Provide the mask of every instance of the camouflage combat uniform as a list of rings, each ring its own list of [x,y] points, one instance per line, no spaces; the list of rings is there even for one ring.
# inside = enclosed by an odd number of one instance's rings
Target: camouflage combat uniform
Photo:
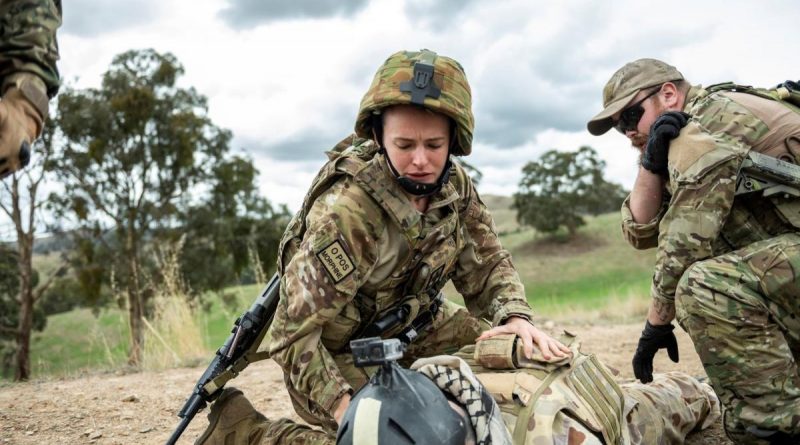
[[[301,211],[290,224],[281,246],[281,298],[268,338],[271,357],[284,368],[286,383],[297,413],[307,421],[333,433],[337,426],[330,413],[340,398],[365,384],[369,375],[353,366],[348,347],[349,340],[360,336],[366,326],[390,309],[404,302],[424,311],[450,278],[470,311],[446,301],[438,311],[430,329],[415,340],[407,352],[409,358],[453,352],[461,346],[472,343],[484,328],[476,317],[490,319],[495,326],[513,314],[531,319],[532,313],[524,297],[524,290],[507,252],[500,245],[490,215],[463,169],[455,163],[449,182],[431,198],[428,211],[422,214],[415,210],[400,188],[373,141],[353,137],[341,144],[330,154],[332,159],[321,171],[304,206],[308,212]],[[295,237],[300,224],[306,225],[302,239]],[[383,334],[389,338],[398,333],[403,325]],[[321,183],[324,190],[314,197]]]
[[[60,83],[56,62],[58,58],[58,49],[55,32],[61,23],[61,0],[3,0],[0,4],[0,83],[3,91],[21,76],[35,76],[37,83],[49,97],[56,96]],[[46,98],[44,115],[46,116]],[[38,109],[40,104],[34,102]]]
[[[279,246],[280,298],[273,322],[264,341],[271,357],[282,367],[286,386],[296,411],[304,420],[323,429],[317,431],[284,419],[265,423],[265,434],[270,443],[329,443],[338,426],[331,414],[341,399],[367,383],[370,372],[354,367],[348,341],[364,336],[373,323],[402,306],[408,309],[405,325],[421,316],[432,315],[432,321],[406,350],[406,364],[417,357],[454,352],[473,341],[490,324],[499,325],[511,316],[532,319],[522,284],[506,250],[501,247],[490,215],[463,168],[453,161],[452,156],[467,156],[471,151],[474,120],[471,108],[471,91],[463,69],[457,61],[428,50],[398,52],[390,56],[378,70],[360,105],[353,136],[346,138],[328,153],[329,159],[314,180],[302,206],[288,226]],[[385,108],[397,105],[420,106],[450,119],[453,132],[449,147],[448,176],[441,175],[436,189],[429,190],[427,210],[421,214],[408,197],[426,186],[401,180],[373,139],[382,128],[375,123]],[[440,290],[450,280],[466,302],[466,308],[438,298]],[[385,338],[396,336],[405,326],[401,324],[380,334]],[[200,438],[216,437],[213,418],[211,428]]]
[[[725,426],[732,439],[744,443],[762,443],[755,437],[744,432],[748,427],[781,431],[791,434],[800,433],[800,377],[796,361],[800,356],[800,247],[798,200],[793,198],[765,198],[756,194],[735,196],[737,175],[750,150],[797,162],[800,157],[800,116],[779,103],[740,92],[713,92],[695,86],[688,93],[684,110],[693,117],[670,146],[668,188],[660,214],[647,224],[634,223],[628,200],[623,206],[623,232],[630,243],[637,248],[659,247],[651,292],[654,299],[675,303],[678,322],[690,334],[712,384],[726,409]]]

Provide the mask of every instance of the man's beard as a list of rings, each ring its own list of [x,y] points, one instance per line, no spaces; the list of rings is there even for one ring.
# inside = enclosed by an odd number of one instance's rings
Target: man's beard
[[[632,146],[641,152],[643,152],[646,146],[648,135],[640,133],[636,133],[635,135],[630,138]]]

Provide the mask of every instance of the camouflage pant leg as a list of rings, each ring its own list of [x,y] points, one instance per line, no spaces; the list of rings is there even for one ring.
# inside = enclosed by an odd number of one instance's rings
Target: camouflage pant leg
[[[740,443],[763,443],[745,434],[747,427],[781,431],[791,434],[800,433],[800,378],[795,356],[800,335],[800,235],[788,234],[750,245],[737,251],[693,264],[683,276],[676,292],[676,311],[678,321],[690,335],[712,384],[726,410],[725,426],[729,436]]]
[[[474,317],[464,307],[450,301],[446,300],[429,330],[418,338],[409,346],[401,363],[402,365],[407,367],[418,358],[446,354],[455,354],[461,347],[475,343],[475,339],[485,330],[490,328],[489,324]]]
[[[635,382],[622,384],[621,387],[626,396],[636,400],[636,405],[627,416],[628,428],[632,445],[671,444],[683,444],[686,437],[693,430],[704,429],[720,418],[720,404],[711,387],[681,372],[671,372],[664,374],[655,374],[653,383],[645,384]]]
[[[290,383],[285,373],[284,375],[284,381],[292,403],[294,410],[300,417],[311,425],[320,426],[322,430],[334,436],[337,429],[337,424],[332,416],[317,405],[306,395],[295,391]],[[356,391],[366,384],[371,376],[378,369],[375,367],[362,369],[354,366],[351,353],[333,355],[333,357],[341,374],[350,385]]]

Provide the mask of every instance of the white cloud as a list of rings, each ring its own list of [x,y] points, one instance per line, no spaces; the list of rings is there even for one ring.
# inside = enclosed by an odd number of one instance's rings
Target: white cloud
[[[234,147],[246,149],[261,171],[262,190],[271,201],[297,208],[314,174],[325,159],[323,153],[351,131],[358,104],[377,67],[395,50],[429,48],[458,59],[466,69],[475,94],[476,144],[471,163],[484,172],[482,192],[509,194],[515,192],[522,164],[551,148],[575,150],[581,145],[593,145],[608,164],[608,177],[630,188],[635,176],[635,156],[625,139],[614,133],[596,139],[584,131],[585,121],[600,109],[601,88],[610,75],[625,62],[642,57],[659,57],[677,66],[691,81],[706,84],[729,79],[764,86],[800,76],[800,61],[793,54],[800,4],[789,1],[764,3],[735,1],[649,3],[632,1],[594,2],[587,0],[556,2],[513,0],[462,4],[449,16],[446,2],[432,9],[417,1],[376,0],[350,3],[347,9],[330,9],[327,14],[281,12],[282,16],[238,29],[223,20],[225,4],[215,0],[162,0],[145,10],[115,18],[113,26],[100,27],[70,13],[86,10],[89,1],[65,4],[65,25],[60,37],[62,56],[60,68],[65,80],[78,78],[77,87],[97,86],[114,55],[135,47],[173,52],[186,68],[183,84],[193,86],[209,98],[210,114],[215,123],[234,132]]]

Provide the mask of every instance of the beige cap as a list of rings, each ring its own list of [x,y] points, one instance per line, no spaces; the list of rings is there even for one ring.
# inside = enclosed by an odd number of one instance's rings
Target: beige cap
[[[684,80],[683,75],[674,67],[664,62],[654,59],[639,59],[624,66],[615,72],[605,86],[603,92],[603,101],[604,109],[590,120],[587,124],[588,131],[594,135],[602,135],[612,128],[613,124],[611,116],[624,109],[640,90],[655,86],[671,81]]]

